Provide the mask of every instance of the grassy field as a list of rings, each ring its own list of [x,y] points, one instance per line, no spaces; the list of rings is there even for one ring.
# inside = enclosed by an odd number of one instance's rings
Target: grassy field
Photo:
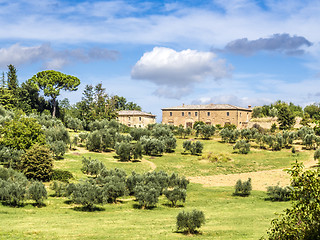
[[[45,202],[47,207],[39,208],[27,203],[24,207],[16,208],[0,205],[0,239],[191,239],[258,239],[265,235],[275,212],[281,213],[283,209],[289,206],[289,202],[274,202],[266,201],[266,192],[258,191],[253,191],[251,195],[245,198],[232,196],[234,189],[230,187],[204,187],[199,184],[189,184],[186,203],[178,208],[172,208],[168,206],[168,202],[165,198],[161,197],[157,207],[151,210],[144,210],[137,208],[137,204],[132,197],[122,198],[120,203],[100,206],[98,211],[90,212],[79,211],[76,205],[69,202],[67,198],[49,197]],[[205,141],[204,153],[222,153],[230,157],[231,161],[223,162],[211,162],[204,159],[200,160],[198,156],[184,155],[182,148],[182,140],[178,140],[178,146],[175,153],[166,154],[161,157],[153,157],[145,156],[143,161],[130,163],[118,162],[113,152],[107,153],[89,153],[82,149],[66,154],[65,159],[54,162],[54,167],[71,171],[77,180],[86,177],[80,170],[82,155],[103,161],[108,168],[124,168],[129,175],[132,170],[142,173],[154,169],[167,171],[168,173],[175,172],[185,176],[205,176],[226,173],[236,173],[289,167],[294,160],[309,161],[313,152],[301,152],[293,155],[288,149],[280,152],[262,151],[254,148],[248,155],[233,154],[232,145],[220,143],[219,141]],[[189,211],[193,209],[203,210],[206,217],[206,223],[201,229],[201,234],[195,235],[186,235],[176,232],[176,215],[183,210]]]

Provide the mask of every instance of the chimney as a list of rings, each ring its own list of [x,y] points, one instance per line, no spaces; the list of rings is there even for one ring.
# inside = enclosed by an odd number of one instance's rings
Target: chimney
[[[181,105],[184,106],[184,103]]]
[[[248,105],[248,107],[250,110],[252,106],[250,105]]]

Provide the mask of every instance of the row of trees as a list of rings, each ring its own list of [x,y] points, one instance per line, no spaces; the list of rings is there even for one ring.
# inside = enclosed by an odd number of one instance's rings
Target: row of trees
[[[19,85],[16,67],[12,65],[8,65],[7,77],[3,72],[0,81],[0,104],[7,109],[20,109],[26,113],[34,112],[39,113],[46,111],[51,112],[53,117],[57,116],[66,124],[70,124],[71,126],[78,125],[75,129],[83,128],[88,129],[88,125],[95,120],[108,119],[115,119],[117,110],[141,110],[141,107],[132,102],[127,102],[126,98],[117,95],[113,96],[106,93],[106,89],[100,83],[95,86],[91,85],[86,85],[83,94],[82,100],[72,106],[67,99],[57,101],[62,91],[76,91],[81,81],[76,77],[51,70],[43,71],[36,74],[32,77]]]
[[[83,158],[83,163],[82,172],[93,177],[74,184],[65,184],[54,182],[53,187],[57,196],[69,196],[73,202],[83,205],[83,207],[89,210],[93,210],[96,204],[112,203],[116,203],[119,197],[127,195],[134,195],[141,208],[151,208],[157,203],[160,196],[164,194],[170,202],[172,206],[177,206],[177,201],[185,202],[187,186],[189,182],[185,177],[181,177],[174,173],[170,175],[162,171],[156,172],[151,172],[140,174],[134,172],[129,176],[121,169],[107,169],[100,160]]]
[[[284,131],[274,134],[261,133],[257,128],[245,129],[239,130],[235,129],[233,130],[225,128],[220,131],[220,135],[223,142],[234,143],[236,142],[240,145],[245,145],[241,143],[248,143],[253,140],[260,148],[264,148],[268,147],[272,150],[280,150],[283,148],[288,148],[292,147],[293,141],[300,140],[302,144],[307,149],[317,149],[320,145],[320,138],[312,128],[305,126],[295,131]],[[237,142],[238,139],[244,140],[244,142],[242,141]]]

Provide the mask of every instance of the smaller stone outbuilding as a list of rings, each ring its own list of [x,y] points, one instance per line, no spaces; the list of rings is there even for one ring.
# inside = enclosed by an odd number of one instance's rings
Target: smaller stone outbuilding
[[[142,128],[147,127],[148,124],[152,124],[156,123],[156,116],[149,113],[144,112],[135,110],[121,110],[123,111],[119,111],[118,114],[117,120],[122,124],[126,125],[129,127],[135,127],[139,128],[140,127]]]
[[[218,104],[196,105],[183,105],[182,106],[172,107],[162,109],[162,123],[165,124],[177,126],[181,125],[185,127],[193,127],[194,123],[198,121],[201,121],[209,125],[215,125],[219,124],[222,126],[229,124],[233,124],[237,126],[237,128],[246,128],[252,116],[252,110],[250,105],[248,108],[244,108],[231,105],[227,104]]]

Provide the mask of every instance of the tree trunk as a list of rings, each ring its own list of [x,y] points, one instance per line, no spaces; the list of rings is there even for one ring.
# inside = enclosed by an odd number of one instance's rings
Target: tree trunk
[[[52,117],[55,118],[56,110],[56,98],[53,98],[53,108]]]

